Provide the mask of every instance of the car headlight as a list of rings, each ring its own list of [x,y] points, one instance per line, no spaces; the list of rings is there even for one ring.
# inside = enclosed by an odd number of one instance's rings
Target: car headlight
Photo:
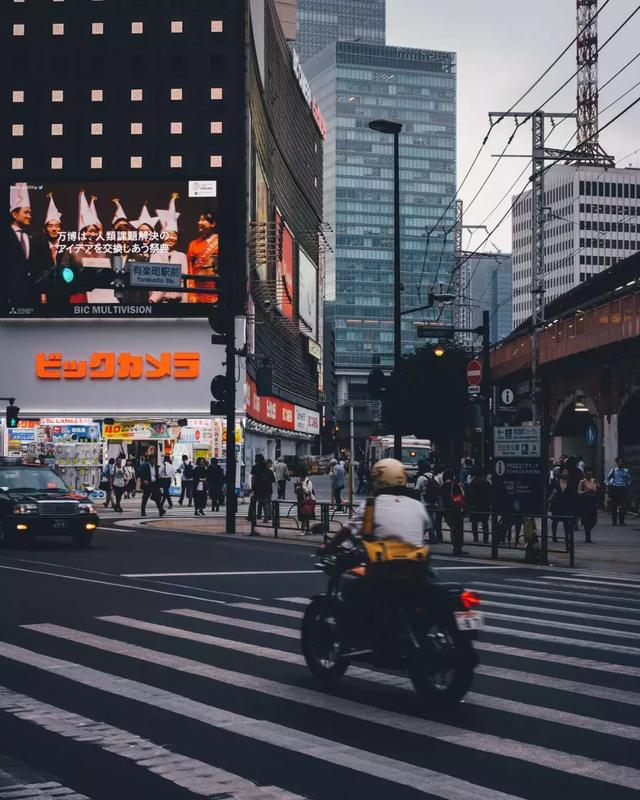
[[[80,514],[95,514],[95,508],[92,504],[88,503],[80,503],[78,507]]]
[[[36,504],[28,503],[21,503],[14,506],[13,513],[16,515],[33,515],[38,514],[38,508]]]

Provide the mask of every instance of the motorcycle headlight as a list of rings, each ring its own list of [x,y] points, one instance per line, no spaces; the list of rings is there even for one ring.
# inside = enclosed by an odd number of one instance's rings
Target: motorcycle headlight
[[[30,503],[21,503],[14,506],[13,513],[16,515],[34,515],[38,513],[38,509],[36,504]]]
[[[93,505],[89,503],[80,503],[78,508],[80,514],[95,514],[95,509]]]

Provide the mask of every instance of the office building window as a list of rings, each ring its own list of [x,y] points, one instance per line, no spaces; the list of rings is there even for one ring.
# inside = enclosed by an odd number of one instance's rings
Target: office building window
[[[210,167],[213,168],[218,168],[222,167],[222,156],[220,155],[211,155],[210,158]]]
[[[170,167],[173,168],[181,168],[182,166],[182,156],[180,155],[171,155],[170,158]]]
[[[22,90],[13,90],[12,95],[12,102],[15,103],[23,103],[24,101],[24,91]]]
[[[62,123],[51,123],[51,136],[62,136],[64,131],[64,127]]]
[[[64,90],[60,89],[54,89],[51,93],[51,102],[64,102]]]
[[[24,167],[24,161],[23,157],[12,157],[11,162],[13,170],[22,170]]]
[[[24,125],[22,124],[12,124],[12,136],[17,137],[23,136],[24,134]]]
[[[21,23],[16,23],[14,24],[13,25],[13,36],[24,36],[25,34],[25,25]]]
[[[170,99],[173,101],[181,101],[183,98],[183,92],[182,88],[171,88],[170,93]]]
[[[222,20],[211,20],[211,32],[214,33],[221,33],[223,30],[223,24]]]
[[[138,102],[143,100],[143,90],[139,88],[134,88],[136,89],[131,89],[130,94],[130,98],[132,102]]]
[[[222,88],[218,87],[211,87],[210,94],[211,100],[222,100],[223,96],[223,92]]]
[[[91,135],[98,136],[103,135],[103,123],[99,122],[92,122],[90,127]]]
[[[170,133],[173,134],[182,134],[183,130],[183,127],[182,122],[175,121],[170,123]]]
[[[131,23],[131,33],[134,34],[142,34],[143,32],[143,22],[141,21],[136,21]]]
[[[104,22],[93,22],[91,28],[92,35],[104,35]]]
[[[64,23],[53,23],[52,26],[52,35],[55,36],[60,36],[64,35]]]
[[[92,89],[91,92],[91,101],[94,102],[102,102],[103,100],[103,90],[101,89]]]
[[[143,122],[132,122],[130,125],[130,131],[131,135],[141,135],[143,132]]]
[[[173,20],[170,25],[170,29],[172,34],[179,34],[183,33],[183,21],[179,20]]]
[[[103,165],[103,160],[102,156],[91,156],[90,165],[92,169],[101,169]]]
[[[59,170],[63,168],[63,158],[59,156],[55,156],[51,158],[51,169],[54,170]]]
[[[210,124],[210,130],[211,134],[221,134],[222,132],[222,122],[217,121],[215,122],[212,121]]]
[[[141,156],[130,156],[130,169],[138,169],[142,168],[143,160]]]

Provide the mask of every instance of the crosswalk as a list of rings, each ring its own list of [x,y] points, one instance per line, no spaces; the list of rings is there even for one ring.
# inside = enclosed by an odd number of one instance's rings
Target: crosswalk
[[[602,577],[513,575],[470,580],[483,597],[486,626],[477,645],[481,660],[472,690],[461,706],[438,712],[421,707],[406,677],[353,664],[338,689],[328,693],[311,680],[299,651],[299,627],[306,598],[278,595],[260,601],[189,605],[178,595],[120,613],[88,614],[79,625],[43,618],[22,625],[0,641],[0,729],[34,737],[63,753],[65,747],[105,772],[104,783],[92,797],[203,797],[233,800],[279,800],[339,798],[478,800],[565,798],[624,800],[638,795],[640,778],[640,581]],[[85,796],[87,783],[74,784],[74,763],[61,761],[61,770],[58,796]],[[14,785],[5,797],[31,797]],[[135,779],[136,793],[127,794],[124,782]]]

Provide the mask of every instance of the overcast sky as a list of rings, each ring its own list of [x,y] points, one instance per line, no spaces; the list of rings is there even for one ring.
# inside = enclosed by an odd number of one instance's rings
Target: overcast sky
[[[458,57],[458,185],[466,173],[488,129],[488,112],[507,110],[544,71],[576,35],[576,0],[398,0],[387,0],[387,44],[455,51]],[[602,134],[601,144],[623,166],[640,167],[640,151],[620,162],[624,156],[640,147],[640,103]],[[524,159],[505,158],[465,216],[466,224],[481,224],[526,164]],[[640,16],[640,11],[600,54],[600,86],[640,50]],[[513,129],[513,123],[506,120],[495,129],[460,195],[468,206],[495,161],[490,155],[501,152]],[[575,45],[531,94],[521,102],[519,110],[532,111],[552,94],[576,69]],[[599,37],[601,44],[639,4],[634,0],[611,0],[599,17]],[[640,58],[600,93],[600,111],[640,80]],[[574,79],[544,110],[572,112],[576,106],[576,83]],[[600,127],[640,96],[640,85],[600,116]],[[529,124],[518,133],[507,153],[531,153],[531,128]],[[563,147],[576,127],[572,120],[562,123],[549,142],[550,146]],[[508,217],[492,239],[502,249],[510,249],[511,235]],[[476,248],[485,236],[479,232],[465,235],[465,247]],[[509,206],[506,200],[486,222],[490,228],[497,223]],[[522,178],[515,193],[525,184]]]

